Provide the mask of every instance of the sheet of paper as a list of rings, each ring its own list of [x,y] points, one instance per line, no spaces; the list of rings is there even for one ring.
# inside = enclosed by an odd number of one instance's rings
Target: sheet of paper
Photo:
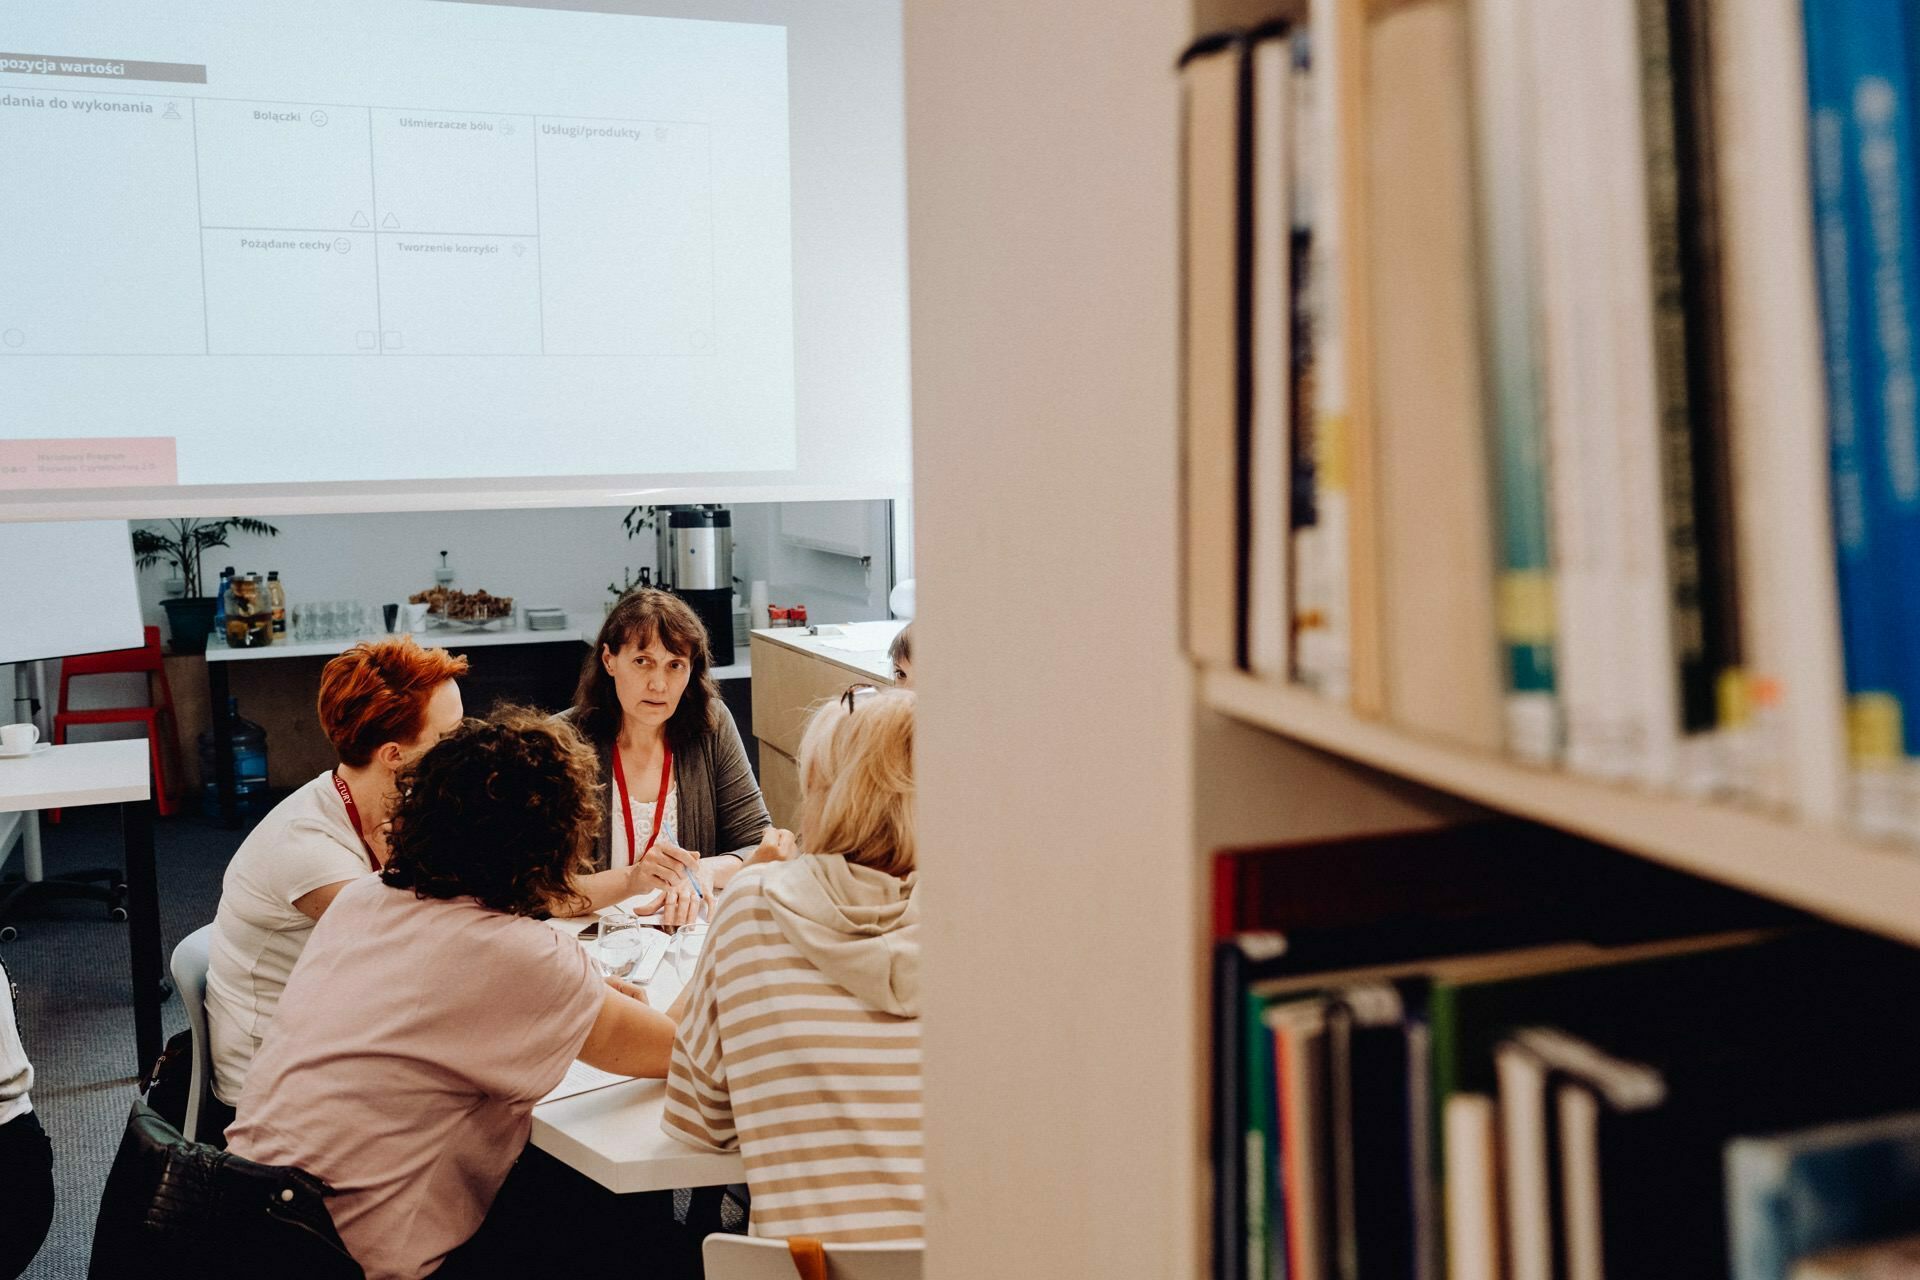
[[[641,910],[643,905],[649,907],[657,901],[658,890],[648,894],[635,896],[594,913],[578,916],[550,918],[546,923],[567,936],[577,937],[599,918],[622,912],[633,915],[640,923],[658,925],[660,913],[655,909]]]
[[[819,638],[822,647],[848,652],[863,653],[885,652],[906,623],[896,620],[840,624],[836,633],[829,634],[824,631]]]
[[[549,1102],[590,1092],[635,1078],[604,1071],[577,1060],[570,1065],[562,1082],[541,1099],[542,1103]]]

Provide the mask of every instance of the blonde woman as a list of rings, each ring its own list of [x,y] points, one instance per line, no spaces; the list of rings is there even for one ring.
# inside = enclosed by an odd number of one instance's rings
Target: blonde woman
[[[743,1152],[751,1198],[750,1232],[765,1237],[811,1236],[829,1241],[919,1241],[922,1237],[921,1057],[912,749],[915,695],[862,686],[816,712],[803,739],[799,764],[803,794],[799,858],[739,871],[721,901],[698,967],[675,1013],[680,1020],[668,1076],[665,1132],[701,1147]]]

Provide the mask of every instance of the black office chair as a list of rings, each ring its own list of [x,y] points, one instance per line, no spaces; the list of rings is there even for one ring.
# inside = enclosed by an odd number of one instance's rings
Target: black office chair
[[[118,922],[127,921],[125,873],[119,868],[97,868],[51,875],[37,881],[26,880],[23,866],[21,875],[0,878],[0,943],[11,942],[19,935],[13,918],[37,902],[52,899],[88,899],[106,904],[108,919]],[[0,867],[6,863],[5,853],[16,838],[27,848],[38,842],[38,811],[27,811],[12,815],[0,815],[0,828],[11,818],[15,821],[11,831],[0,831]],[[21,850],[24,865],[26,848]]]

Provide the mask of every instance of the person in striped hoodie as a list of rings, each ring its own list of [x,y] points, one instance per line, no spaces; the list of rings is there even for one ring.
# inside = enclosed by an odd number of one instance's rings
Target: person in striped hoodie
[[[916,896],[912,747],[915,695],[862,686],[816,712],[803,739],[799,765],[803,794],[799,857],[737,873],[721,899],[695,972],[675,1012],[679,1023],[667,1081],[666,1133],[705,1149],[741,1151],[748,1175],[751,1234],[774,1237],[809,1236],[826,1241],[920,1241],[924,1232],[918,907]]]

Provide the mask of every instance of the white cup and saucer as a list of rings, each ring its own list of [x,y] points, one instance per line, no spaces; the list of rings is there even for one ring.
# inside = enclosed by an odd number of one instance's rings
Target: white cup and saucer
[[[0,726],[0,758],[21,758],[40,754],[50,749],[51,744],[39,742],[39,728],[32,723],[22,722]]]

